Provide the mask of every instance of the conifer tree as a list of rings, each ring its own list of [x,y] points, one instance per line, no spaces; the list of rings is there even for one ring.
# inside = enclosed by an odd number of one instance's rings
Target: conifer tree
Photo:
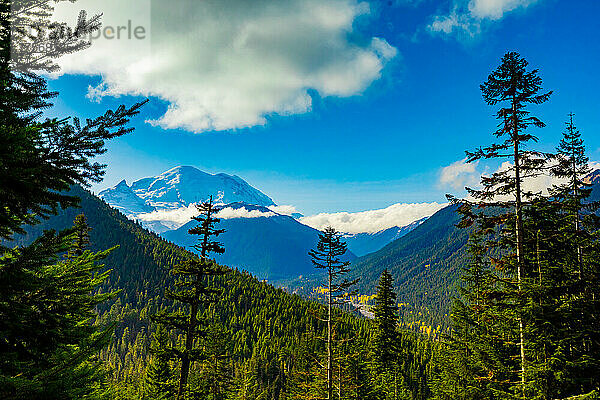
[[[440,372],[432,384],[434,400],[449,400],[494,399],[495,394],[507,391],[514,372],[519,366],[513,355],[513,344],[501,338],[509,336],[514,327],[506,325],[507,320],[503,315],[505,307],[505,300],[502,294],[503,289],[493,266],[494,254],[487,237],[492,232],[479,228],[471,232],[468,245],[470,260],[468,265],[462,270],[459,292],[460,296],[453,303],[450,315],[453,330],[443,338],[436,361],[439,365]]]
[[[223,275],[226,271],[209,258],[211,253],[222,254],[225,250],[221,243],[213,239],[223,233],[224,229],[216,229],[215,226],[220,220],[214,216],[221,209],[214,204],[211,196],[209,200],[196,205],[199,215],[192,218],[200,224],[188,230],[190,234],[198,236],[198,243],[194,246],[199,254],[198,258],[188,259],[172,268],[170,273],[179,278],[174,285],[174,290],[167,289],[165,296],[186,306],[186,311],[180,310],[171,313],[163,312],[156,314],[153,319],[171,329],[176,329],[184,334],[184,343],[182,347],[175,347],[170,350],[181,361],[180,375],[177,393],[178,400],[184,399],[187,391],[189,372],[193,362],[205,360],[205,355],[200,340],[206,336],[207,321],[203,313],[208,305],[216,301],[217,290],[209,286],[207,280],[209,276]]]
[[[152,356],[152,358],[147,368],[145,380],[144,393],[144,398],[162,400],[170,399],[174,396],[176,383],[174,377],[174,372],[171,363],[172,355],[168,350],[171,346],[171,341],[167,330],[162,325],[158,325],[156,330],[153,334],[153,339],[149,349]]]
[[[555,373],[560,372],[561,379],[552,380],[554,392],[562,396],[584,394],[600,385],[595,373],[589,373],[600,360],[600,339],[598,332],[597,316],[600,304],[598,300],[599,272],[598,256],[600,249],[600,238],[598,234],[598,203],[589,201],[592,186],[585,180],[591,171],[583,140],[573,121],[574,114],[570,113],[555,158],[557,162],[551,173],[565,182],[553,186],[550,191],[552,195],[555,217],[558,221],[552,233],[555,244],[543,254],[555,272],[553,277],[556,290],[553,312],[555,316],[553,323],[556,328],[550,348],[548,371]]]
[[[81,38],[99,28],[99,16],[88,19],[84,12],[70,35],[45,35],[43,39],[52,41],[53,50],[43,54],[22,49],[42,36],[30,36],[31,28],[47,31],[53,28],[68,30],[67,26],[50,20],[53,2],[30,0],[0,0],[0,167],[2,174],[0,186],[0,239],[11,239],[14,233],[24,233],[24,225],[31,225],[63,208],[76,205],[79,199],[64,192],[74,184],[87,185],[101,180],[105,167],[91,159],[105,152],[105,141],[132,131],[127,125],[131,117],[137,114],[143,102],[128,108],[122,106],[99,117],[82,122],[78,119],[43,119],[43,113],[58,94],[48,90],[46,79],[39,73],[57,71],[57,66],[52,62],[56,57],[77,51],[91,44]],[[92,253],[84,250],[87,240],[83,231],[79,230],[81,240],[77,248],[71,245],[79,240],[71,230],[59,233],[47,232],[29,246],[10,249],[3,248],[0,260],[0,334],[3,338],[0,353],[0,397],[80,398],[90,394],[93,386],[100,381],[102,368],[98,363],[92,362],[93,356],[110,337],[111,329],[98,330],[88,321],[95,316],[94,307],[111,297],[112,293],[94,294],[97,288],[107,277],[108,271],[102,272],[100,262],[109,252]],[[67,254],[65,260],[58,254]]]
[[[466,189],[474,199],[479,209],[495,207],[495,212],[473,212],[464,208],[464,226],[468,225],[478,218],[480,230],[489,230],[495,227],[502,227],[502,235],[497,243],[502,254],[508,254],[497,260],[505,279],[515,277],[516,291],[512,290],[510,284],[506,286],[505,309],[499,311],[506,317],[515,318],[518,326],[518,342],[520,365],[520,394],[524,398],[527,375],[526,366],[526,327],[522,310],[526,296],[524,283],[530,271],[527,265],[525,250],[524,223],[524,206],[538,195],[523,188],[524,179],[533,177],[542,173],[546,165],[546,157],[542,153],[525,149],[528,144],[537,141],[537,137],[527,131],[529,127],[543,128],[545,124],[538,118],[530,114],[528,106],[542,104],[548,100],[552,92],[542,92],[542,81],[538,74],[538,70],[529,70],[527,61],[516,52],[508,52],[503,56],[501,65],[489,75],[488,80],[481,85],[482,96],[488,105],[499,106],[496,116],[499,121],[495,136],[502,140],[487,147],[481,147],[472,152],[467,152],[467,161],[472,162],[483,159],[509,159],[510,166],[481,179],[482,190]]]
[[[399,372],[398,363],[398,341],[399,337],[397,329],[397,320],[398,322],[396,295],[393,289],[393,278],[386,268],[382,273],[377,288],[377,292],[375,298],[375,304],[373,308],[374,318],[374,329],[372,345],[373,370],[379,390],[388,394],[392,399],[398,399],[398,390],[401,385],[402,379],[398,379]]]
[[[325,320],[327,327],[326,347],[327,355],[326,369],[327,373],[327,400],[333,400],[333,357],[333,308],[334,306],[348,303],[348,298],[352,293],[347,292],[349,288],[358,282],[358,279],[350,281],[341,277],[350,271],[350,262],[342,259],[347,250],[347,244],[341,240],[340,234],[333,227],[327,227],[319,236],[319,240],[316,249],[311,249],[309,253],[312,262],[316,268],[325,270],[327,275],[327,316]]]
[[[558,201],[560,201],[563,208],[571,215],[573,227],[573,231],[575,234],[574,241],[578,240],[577,233],[580,232],[583,206],[582,202],[590,196],[591,192],[591,185],[582,181],[586,176],[590,174],[589,159],[585,153],[585,147],[579,131],[576,127],[573,120],[574,114],[570,113],[563,136],[558,146],[555,158],[558,164],[551,169],[552,174],[560,179],[566,180],[566,183],[554,185],[551,191],[551,195]],[[581,247],[577,245],[577,258],[581,270],[582,259]]]
[[[368,399],[372,390],[369,378],[368,362],[369,358],[367,342],[362,340],[366,335],[361,335],[361,332],[354,332],[350,338],[343,339],[341,333],[337,339],[334,333],[334,372],[335,392],[334,397],[341,399]]]
[[[375,330],[373,340],[373,347],[374,359],[378,370],[389,369],[396,360],[396,348],[398,336],[397,325],[398,318],[397,313],[396,295],[393,290],[393,278],[386,268],[382,273],[377,288],[377,292],[373,309],[375,325]]]
[[[233,388],[233,372],[231,366],[231,336],[227,330],[222,327],[219,323],[212,322],[207,329],[204,341],[204,348],[205,360],[202,365],[201,374],[202,386],[206,387],[207,394],[206,398],[212,400],[225,400],[229,395]]]
[[[106,281],[110,272],[100,263],[113,249],[95,253],[73,246],[77,241],[77,232],[72,229],[57,234],[52,231],[47,231],[31,245],[6,250],[0,258],[0,335],[3,339],[0,343],[0,397],[19,399],[33,398],[56,399],[77,399],[94,393],[98,382],[103,378],[103,368],[96,358],[97,352],[109,342],[114,326],[93,326],[90,321],[96,314],[96,306],[115,296],[115,292],[97,293],[98,287]]]
[[[69,254],[71,256],[77,257],[82,255],[84,251],[90,244],[89,233],[91,229],[88,225],[84,213],[77,215],[74,221],[74,230],[75,238],[71,246]]]
[[[78,199],[64,193],[73,184],[87,185],[91,182],[100,182],[106,166],[90,160],[106,151],[105,141],[131,132],[133,128],[127,126],[130,118],[137,114],[145,101],[137,103],[130,107],[121,106],[96,118],[88,119],[83,123],[78,118],[54,119],[43,118],[43,111],[52,106],[51,101],[59,94],[48,90],[46,80],[40,73],[57,71],[58,66],[52,61],[57,57],[86,48],[91,44],[82,38],[100,28],[100,16],[95,16],[88,20],[85,11],[81,14],[76,27],[70,28],[65,24],[58,24],[50,19],[53,9],[51,1],[23,0],[0,0],[0,121],[0,140],[3,144],[0,148],[0,164],[2,168],[2,179],[0,186],[0,238],[9,239],[13,233],[24,233],[22,225],[35,223],[40,219],[56,213],[58,206],[64,208],[77,205]],[[44,33],[44,40],[51,41],[50,52],[15,51],[30,46],[32,28]],[[51,34],[52,28],[71,32],[70,35]]]

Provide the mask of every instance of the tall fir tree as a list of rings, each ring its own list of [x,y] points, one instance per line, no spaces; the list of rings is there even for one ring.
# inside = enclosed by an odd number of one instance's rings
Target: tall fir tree
[[[508,375],[506,382],[514,383],[506,394],[526,399],[528,342],[525,309],[531,295],[528,281],[534,272],[531,263],[535,255],[525,253],[527,240],[525,230],[524,209],[540,195],[523,187],[524,180],[542,174],[547,166],[547,158],[545,154],[527,149],[528,144],[537,141],[537,137],[527,131],[531,127],[543,128],[545,124],[528,110],[529,105],[540,105],[548,100],[552,92],[542,92],[542,81],[536,69],[529,70],[527,61],[516,52],[508,52],[504,56],[499,67],[493,71],[481,86],[484,101],[491,106],[500,105],[496,115],[499,121],[495,136],[503,140],[486,147],[481,147],[472,152],[467,152],[467,162],[491,159],[508,159],[509,166],[481,179],[482,190],[466,188],[474,202],[462,201],[463,226],[476,225],[475,229],[491,237],[486,245],[494,257],[492,261],[497,271],[497,283],[492,290],[498,294],[493,303],[497,319],[504,322],[496,324],[497,334],[502,339],[508,353],[499,358],[506,363],[500,369],[510,371],[514,355],[509,355],[511,346],[516,345],[519,364],[518,380]],[[516,332],[517,336],[513,337],[511,332]],[[511,319],[516,324],[513,329]]]
[[[106,151],[105,141],[132,131],[127,125],[130,118],[138,113],[141,103],[128,108],[122,107],[81,124],[79,119],[43,119],[43,113],[58,94],[48,90],[45,78],[39,73],[56,71],[55,58],[89,46],[80,36],[46,36],[55,46],[52,51],[42,54],[19,50],[38,38],[29,35],[28,28],[68,27],[51,20],[52,6],[51,2],[1,0],[0,5],[0,120],[0,167],[2,174],[0,181],[0,238],[11,239],[14,233],[24,233],[24,225],[32,224],[55,213],[59,207],[76,206],[78,199],[63,192],[76,182],[84,185],[101,180],[105,167],[90,160]],[[79,239],[73,231],[57,233],[47,232],[29,246],[10,249],[3,248],[0,263],[1,286],[0,329],[3,339],[0,354],[0,392],[6,398],[81,398],[91,394],[102,378],[102,366],[93,359],[97,351],[110,337],[112,330],[93,327],[89,320],[95,316],[95,306],[107,300],[111,294],[93,294],[108,276],[99,263],[109,252],[92,253],[84,250],[85,239],[77,249],[71,245]],[[83,12],[75,29],[81,36],[99,29],[99,16],[88,20]],[[60,254],[69,254],[64,259]]]
[[[558,145],[555,157],[556,164],[551,171],[553,175],[562,180],[566,183],[554,185],[550,192],[555,199],[561,202],[562,207],[571,215],[573,227],[572,229],[575,234],[573,238],[574,242],[578,240],[577,234],[581,231],[581,222],[583,207],[583,201],[587,199],[591,193],[591,185],[583,180],[592,172],[589,163],[589,159],[586,155],[583,140],[579,131],[576,127],[573,119],[575,114],[570,113],[563,133],[563,137]],[[582,265],[582,257],[580,245],[577,250],[578,263],[581,271]]]
[[[374,329],[371,347],[373,364],[374,387],[384,398],[399,399],[402,391],[402,380],[399,369],[399,335],[397,327],[398,320],[396,295],[393,289],[393,278],[386,268],[382,273],[380,277],[375,298],[375,304],[372,310],[374,314]]]
[[[143,391],[144,399],[153,400],[163,400],[172,399],[176,391],[176,387],[175,372],[172,367],[171,362],[173,355],[168,350],[171,346],[171,339],[167,330],[164,326],[158,325],[154,333],[151,345],[149,350],[152,356],[147,368]]]
[[[358,279],[350,281],[342,277],[350,271],[350,262],[342,259],[347,250],[347,244],[341,240],[341,234],[331,227],[327,227],[319,236],[319,241],[315,249],[310,250],[309,254],[312,262],[317,269],[324,269],[327,275],[327,317],[323,320],[327,323],[326,352],[326,361],[327,383],[326,392],[328,400],[333,400],[334,381],[333,376],[334,367],[333,362],[333,347],[334,307],[347,303],[353,292],[348,292],[349,288],[357,283]]]
[[[396,360],[398,335],[397,324],[398,320],[396,295],[393,289],[393,278],[386,268],[382,273],[377,288],[377,292],[375,298],[375,304],[372,310],[374,314],[375,328],[373,339],[373,348],[374,360],[377,365],[377,370],[384,370],[390,368]]]
[[[548,369],[557,376],[552,379],[554,393],[563,396],[584,394],[600,386],[597,374],[590,372],[600,365],[600,342],[598,318],[600,307],[598,292],[600,273],[598,259],[600,244],[599,227],[597,214],[600,204],[589,200],[592,189],[587,177],[591,172],[582,137],[574,122],[574,113],[569,113],[562,139],[557,147],[556,164],[552,170],[553,175],[562,180],[563,183],[555,184],[550,191],[554,201],[555,212],[560,223],[553,232],[553,238],[562,245],[559,249],[550,249],[544,257],[556,259],[560,253],[560,260],[552,260],[554,265],[558,265],[560,274],[555,278],[558,291],[554,309],[556,317],[556,337],[552,344],[550,358],[552,362]]]
[[[81,13],[76,27],[69,30],[67,25],[51,20],[54,2],[29,0],[16,1],[2,0],[0,4],[0,121],[0,166],[2,178],[0,184],[0,238],[10,240],[15,233],[24,233],[25,225],[34,224],[63,208],[79,204],[77,197],[65,193],[74,183],[85,185],[101,180],[105,166],[91,160],[106,151],[105,141],[132,131],[127,125],[131,117],[137,114],[144,101],[129,107],[122,106],[97,118],[86,120],[83,125],[79,119],[43,119],[43,112],[52,106],[52,100],[59,94],[48,90],[46,79],[40,73],[57,71],[54,58],[86,48],[90,43],[82,38],[100,28],[99,15],[88,20],[85,12]],[[105,344],[111,333],[110,329],[96,331],[88,321],[95,315],[94,306],[106,300],[111,294],[94,294],[97,288],[107,277],[107,272],[101,272],[100,262],[109,252],[92,253],[84,250],[86,235],[80,229],[77,234],[70,231],[44,234],[30,246],[7,249],[3,247],[0,259],[1,289],[0,329],[3,339],[0,354],[1,391],[10,397],[79,398],[88,395],[100,380],[101,366],[89,364],[100,344]],[[28,46],[43,39],[52,42],[52,50],[46,53],[32,53]],[[30,35],[32,27],[45,34],[54,28],[70,31],[70,35]],[[78,221],[79,228],[85,227],[84,221]],[[79,240],[79,247],[72,247]],[[60,254],[67,254],[66,260]]]
[[[219,221],[214,215],[221,209],[215,205],[211,196],[209,200],[196,205],[199,215],[192,218],[200,224],[188,230],[190,234],[198,236],[198,242],[195,247],[199,254],[198,258],[188,259],[172,268],[170,274],[178,277],[173,290],[167,289],[165,293],[166,297],[184,305],[188,309],[171,312],[162,311],[152,318],[170,329],[175,329],[183,333],[184,339],[183,346],[170,348],[171,352],[181,361],[179,384],[177,392],[177,400],[185,399],[188,388],[188,380],[191,366],[194,362],[204,360],[206,356],[200,341],[206,336],[207,318],[203,313],[208,306],[216,301],[217,290],[208,284],[208,277],[226,274],[226,270],[210,258],[211,253],[222,254],[225,250],[221,243],[215,240],[225,230],[214,228]]]

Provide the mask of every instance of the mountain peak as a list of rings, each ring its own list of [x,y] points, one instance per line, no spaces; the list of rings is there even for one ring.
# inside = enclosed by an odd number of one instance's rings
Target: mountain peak
[[[137,180],[129,186],[124,179],[115,186],[101,191],[98,195],[113,206],[122,210],[125,214],[130,215],[164,209],[175,209],[206,200],[211,196],[220,203],[226,204],[238,202],[253,205],[267,207],[275,204],[272,199],[236,175],[229,175],[224,173],[210,174],[188,165],[181,165],[169,169],[158,175]]]
[[[198,173],[205,174],[209,175],[209,174],[193,166],[185,165],[180,165],[182,166],[177,166],[170,169],[162,173],[161,175],[164,174],[176,172],[177,173]]]
[[[116,185],[114,187],[108,188],[98,193],[98,196],[112,206],[121,211],[128,216],[132,216],[141,213],[151,212],[155,209],[148,205],[132,191],[131,187],[127,184],[125,178]]]
[[[582,179],[583,182],[587,184],[595,184],[600,182],[600,169],[597,169],[592,172]]]
[[[135,194],[148,204],[158,208],[171,209],[188,206],[189,204],[204,201],[211,196],[224,204],[239,202],[261,206],[270,206],[275,204],[273,200],[240,178],[223,173],[213,174],[204,172],[192,166],[176,166],[156,176],[141,179],[132,183],[131,187]]]

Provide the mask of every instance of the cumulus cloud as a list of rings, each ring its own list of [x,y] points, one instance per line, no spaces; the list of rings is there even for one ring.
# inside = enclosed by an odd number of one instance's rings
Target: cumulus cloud
[[[549,195],[549,189],[554,185],[559,185],[567,183],[568,179],[562,178],[558,178],[550,174],[548,170],[542,173],[532,177],[524,177],[522,184],[522,188],[524,191],[545,196]],[[490,176],[492,175],[484,172],[473,171],[472,176],[475,178],[472,183],[478,182],[469,186],[476,188],[480,188],[479,179],[480,176]],[[505,161],[494,171],[495,173],[504,172],[510,170],[513,166],[512,162]],[[596,161],[590,161],[589,165],[592,171],[600,169],[600,162]],[[510,201],[514,200],[514,196],[498,196],[494,199],[497,201]],[[468,197],[469,201],[474,198]]]
[[[522,186],[523,191],[528,191],[534,193],[538,193],[544,196],[548,196],[548,188],[552,187],[552,185],[564,183],[566,181],[552,176],[548,173],[542,173],[533,177],[527,177],[523,179]],[[503,162],[496,172],[504,172],[514,167],[513,164],[509,162]],[[497,200],[504,200],[508,201],[513,200],[513,196],[498,196]]]
[[[89,96],[97,100],[105,96],[135,95],[152,96],[165,100],[168,104],[167,112],[150,123],[166,128],[181,128],[195,132],[233,129],[265,124],[267,115],[287,115],[310,112],[312,100],[309,90],[314,90],[321,96],[347,97],[361,94],[371,83],[379,78],[386,63],[396,56],[397,50],[383,39],[375,37],[355,41],[354,22],[371,11],[368,3],[357,0],[252,0],[181,0],[174,4],[160,0],[131,0],[127,2],[116,0],[79,0],[75,5],[57,6],[57,17],[74,20],[80,8],[95,12],[104,12],[104,24],[127,25],[128,20],[138,21],[141,17],[150,40],[99,40],[88,50],[60,58],[61,73],[99,75],[103,78],[98,86],[89,88]],[[151,22],[144,22],[144,18],[151,16]]]
[[[441,169],[439,180],[439,186],[444,187],[450,187],[456,190],[462,190],[467,186],[471,187],[478,184],[480,175],[477,171],[478,162],[471,163],[467,163],[465,159],[455,162]]]
[[[383,209],[374,210],[352,213],[345,212],[331,213],[325,213],[299,218],[300,222],[319,230],[323,230],[326,226],[331,226],[341,232],[348,233],[373,233],[396,226],[404,226],[418,220],[432,215],[447,205],[448,204],[431,203],[398,203]]]
[[[431,32],[438,32],[448,34],[455,32],[464,32],[472,36],[480,32],[483,24],[489,21],[495,21],[503,18],[505,14],[518,9],[523,9],[541,0],[456,0],[452,9],[448,14],[434,16],[432,21],[428,27]]]

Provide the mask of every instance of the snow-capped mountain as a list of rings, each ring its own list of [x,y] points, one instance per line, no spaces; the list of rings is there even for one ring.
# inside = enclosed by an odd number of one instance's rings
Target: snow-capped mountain
[[[136,219],[146,228],[181,246],[189,248],[198,239],[187,233],[189,229],[198,223],[190,219],[197,214],[195,205],[211,196],[225,207],[217,215],[221,220],[218,227],[227,230],[219,238],[225,245],[226,253],[217,257],[218,261],[226,265],[247,270],[257,276],[269,279],[286,279],[315,272],[307,252],[317,244],[319,231],[297,219],[302,216],[294,212],[293,207],[285,206],[277,207],[272,199],[237,176],[224,174],[209,174],[188,166],[178,166],[157,176],[140,179],[129,185],[124,181],[99,193],[99,197],[131,219]],[[416,227],[421,220],[404,227],[394,227],[375,233],[345,234],[349,249],[349,259],[378,250]]]
[[[209,174],[190,166],[180,166],[171,169],[157,176],[146,178],[133,182],[131,188],[136,195],[145,201],[145,203],[158,209],[173,209],[183,207],[193,203],[197,203],[205,200],[212,195],[214,199],[221,203],[243,202],[256,205],[267,206],[275,205],[272,199],[250,185],[238,176],[221,173],[217,174]]]
[[[222,203],[242,202],[264,206],[276,205],[270,198],[237,176],[222,173],[216,174],[209,174],[189,166],[180,166],[171,169],[157,176],[140,179],[128,186],[124,180],[114,187],[101,191],[98,196],[131,218],[135,218],[142,213],[149,213],[153,211],[178,209],[207,199],[212,195],[215,200]]]
[[[142,199],[134,193],[132,189],[127,184],[125,180],[123,180],[115,186],[101,191],[98,196],[108,203],[110,205],[129,217],[135,216],[140,213],[148,213],[156,210],[155,208],[149,205]]]

